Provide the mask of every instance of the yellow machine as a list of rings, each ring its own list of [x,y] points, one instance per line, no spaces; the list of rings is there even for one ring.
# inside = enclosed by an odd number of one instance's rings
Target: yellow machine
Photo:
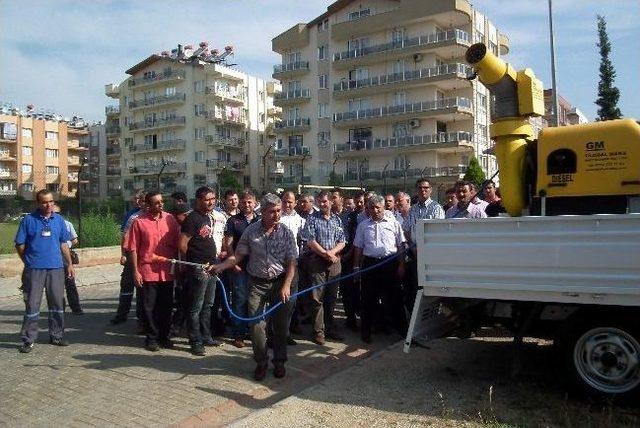
[[[474,68],[481,82],[489,88],[494,99],[492,115],[491,138],[496,141],[495,151],[500,172],[500,186],[505,208],[511,216],[520,216],[526,207],[532,214],[539,213],[542,202],[549,205],[549,214],[571,214],[618,213],[626,212],[627,197],[640,194],[640,124],[631,119],[608,121],[562,127],[546,128],[541,131],[537,142],[533,138],[533,130],[528,120],[532,116],[544,115],[543,86],[530,69],[516,71],[509,65],[488,51],[484,43],[473,44],[467,51],[466,59]]]

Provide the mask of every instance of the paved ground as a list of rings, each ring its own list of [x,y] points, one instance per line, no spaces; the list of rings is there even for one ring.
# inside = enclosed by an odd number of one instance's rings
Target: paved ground
[[[192,357],[183,338],[176,350],[150,353],[142,349],[143,339],[135,334],[135,321],[114,328],[107,323],[116,306],[117,286],[113,281],[119,271],[118,266],[105,266],[99,269],[85,268],[79,274],[85,282],[103,282],[97,285],[81,287],[80,293],[87,315],[67,317],[67,337],[73,345],[67,348],[55,348],[47,344],[46,330],[41,330],[40,342],[31,354],[23,355],[16,351],[23,307],[19,297],[0,298],[0,370],[3,374],[0,386],[0,426],[168,426],[218,426],[233,423],[242,427],[341,426],[640,426],[640,411],[636,408],[621,408],[568,398],[561,383],[557,382],[553,347],[542,341],[528,341],[522,375],[514,380],[509,375],[511,352],[508,339],[490,336],[469,340],[444,339],[432,342],[429,349],[415,348],[408,356],[402,353],[401,344],[390,337],[378,338],[373,347],[364,347],[356,337],[349,335],[345,344],[330,344],[320,347],[304,340],[291,349],[287,378],[278,381],[270,374],[264,383],[251,380],[253,365],[250,348],[237,349],[228,344],[208,351],[208,357]]]

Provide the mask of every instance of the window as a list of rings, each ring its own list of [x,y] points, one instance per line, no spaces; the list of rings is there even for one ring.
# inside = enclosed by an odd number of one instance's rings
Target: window
[[[59,190],[59,184],[57,183],[47,183],[46,187],[48,188],[46,189],[52,192],[58,192]]]
[[[165,87],[165,95],[168,96],[172,96],[176,94],[176,88],[175,86]]]
[[[367,99],[356,99],[354,100],[349,100],[348,106],[349,110],[349,112],[356,112],[360,110],[364,110],[369,108],[369,103]]]
[[[204,139],[205,133],[205,129],[204,127],[194,128],[194,137],[197,141],[198,140]]]
[[[25,156],[32,156],[32,151],[33,153],[32,147],[23,146],[22,149],[22,155]]]
[[[264,123],[265,121],[265,115],[264,113],[260,113],[259,115],[259,119],[260,123]]]
[[[479,93],[477,95],[477,99],[478,107],[482,110],[486,110],[487,97],[483,94]]]
[[[156,74],[156,72],[154,71],[148,71],[143,74],[144,79],[151,79],[155,78]]]
[[[319,75],[318,78],[318,88],[321,89],[327,89],[328,85],[327,79],[327,75]]]
[[[194,81],[194,91],[198,93],[202,93],[205,91],[205,87],[204,80]]]
[[[59,150],[55,149],[46,149],[45,152],[45,156],[48,158],[58,158],[59,156]]]
[[[362,9],[358,11],[350,12],[348,15],[348,20],[355,20],[370,16],[371,13],[369,8],[365,9]]]
[[[318,47],[318,60],[323,60],[327,59],[328,53],[328,46],[324,45]]]
[[[407,158],[406,156],[398,156],[394,158],[394,170],[404,170],[409,168],[410,167],[410,163]]]
[[[331,138],[330,133],[329,131],[324,131],[322,132],[318,132],[318,138],[317,136],[318,146],[323,147],[327,146],[330,142]]]
[[[194,186],[198,187],[207,185],[206,184],[206,176],[204,175],[194,175]]]
[[[397,123],[393,125],[393,137],[398,138],[405,137],[409,135],[409,128],[407,123]]]
[[[317,24],[317,28],[319,32],[326,31],[329,27],[329,22],[328,18]]]
[[[366,68],[357,68],[359,69],[350,70],[349,73],[349,80],[352,81],[359,81],[364,80],[369,78],[369,70]]]
[[[22,191],[25,192],[33,192],[33,183],[23,183],[22,186]]]
[[[22,137],[25,138],[32,138],[32,129],[30,128],[22,128]]]
[[[57,141],[58,139],[58,132],[52,131],[46,131],[45,134],[45,138],[50,140]]]
[[[46,174],[59,174],[59,167],[55,166],[46,166]]]
[[[356,128],[349,130],[349,141],[355,144],[358,144],[357,148],[365,148],[365,143],[372,141],[372,128]]]
[[[325,118],[329,117],[329,104],[327,103],[318,103],[318,118]]]
[[[287,116],[289,121],[293,121],[299,119],[300,117],[300,109],[297,107],[293,108],[289,108],[287,112]]]
[[[354,39],[348,41],[348,50],[352,50],[363,49],[369,46],[369,38],[363,37],[364,38]]]
[[[287,63],[293,63],[302,61],[302,57],[301,52],[291,52],[286,55],[287,61]]]
[[[392,68],[392,73],[395,74],[403,74],[405,70],[405,61],[403,60],[398,60],[393,63]]]
[[[204,162],[205,160],[205,152],[203,151],[196,151],[195,153],[194,151],[195,158],[195,162]]]
[[[32,171],[32,165],[30,164],[22,164],[22,172],[25,173],[31,173]]]
[[[198,105],[194,105],[194,112],[195,116],[204,116],[205,114],[205,106],[204,104],[200,104]]]
[[[303,135],[290,135],[288,139],[289,148],[301,148],[303,145]]]
[[[404,106],[406,103],[406,93],[402,92],[397,92],[399,93],[394,93],[393,98],[393,106]]]
[[[395,44],[400,44],[406,37],[406,30],[401,28],[397,28],[392,30],[391,37],[391,42]]]

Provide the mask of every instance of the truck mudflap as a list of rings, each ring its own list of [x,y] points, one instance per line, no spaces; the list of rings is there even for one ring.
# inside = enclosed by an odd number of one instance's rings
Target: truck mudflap
[[[458,329],[462,325],[461,316],[468,307],[479,304],[476,299],[462,299],[425,296],[422,289],[420,287],[416,296],[408,329],[403,348],[404,353],[409,353],[411,345],[414,345],[426,347],[426,343],[431,340],[447,336]]]

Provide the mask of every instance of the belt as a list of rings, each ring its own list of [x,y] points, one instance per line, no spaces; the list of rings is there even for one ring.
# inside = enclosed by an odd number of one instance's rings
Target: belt
[[[386,256],[380,257],[376,257],[366,256],[365,254],[364,258],[367,259],[376,261],[380,261],[393,257],[397,256],[397,253],[393,253]]]
[[[275,277],[271,278],[263,278],[248,274],[249,277],[257,282],[270,282],[278,280],[286,275],[286,272],[284,272],[279,275]]]

